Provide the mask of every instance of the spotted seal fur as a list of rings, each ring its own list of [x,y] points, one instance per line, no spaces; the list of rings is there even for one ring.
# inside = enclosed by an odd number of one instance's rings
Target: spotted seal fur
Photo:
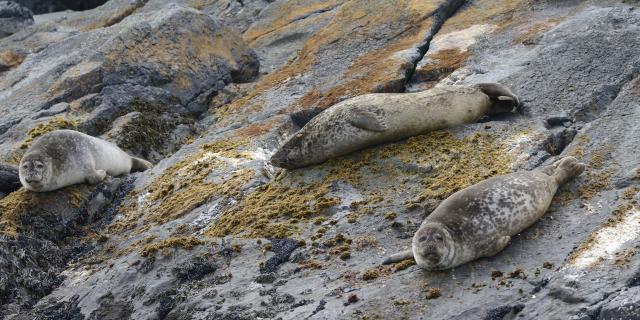
[[[443,86],[416,93],[381,93],[358,96],[339,103],[321,112],[290,138],[275,152],[270,161],[274,166],[291,169],[309,166],[368,147],[382,143],[396,141],[427,132],[466,123],[475,122],[486,115],[515,111],[519,103],[518,97],[506,87],[496,82],[463,86]]]
[[[57,130],[39,137],[24,155],[20,163],[19,170],[20,181],[26,189],[38,192],[45,192],[59,189],[70,185],[82,183],[96,184],[102,181],[107,175],[116,176],[127,174],[131,172],[143,171],[152,167],[151,162],[131,156],[112,143],[72,130]]]
[[[455,267],[482,257],[490,257],[503,250],[514,236],[533,224],[545,214],[558,188],[583,172],[586,166],[572,157],[565,157],[548,166],[532,171],[519,172],[491,178],[456,192],[441,203],[422,223],[412,240],[412,249],[392,255],[385,260],[383,264],[394,263],[402,260],[414,258],[418,265],[427,270],[442,270]]]

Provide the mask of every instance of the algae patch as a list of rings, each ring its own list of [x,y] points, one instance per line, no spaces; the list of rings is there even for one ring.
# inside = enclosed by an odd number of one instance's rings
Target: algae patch
[[[76,130],[78,125],[76,121],[65,118],[61,116],[57,116],[45,123],[41,123],[27,132],[27,138],[21,143],[20,148],[22,149],[26,149],[30,146],[34,139],[38,137],[53,131],[61,129],[69,129]]]
[[[174,237],[166,239],[156,243],[151,243],[144,246],[140,254],[144,257],[150,257],[156,254],[156,252],[160,251],[164,253],[162,254],[168,255],[169,252],[164,252],[166,249],[177,248],[181,248],[187,250],[191,250],[196,246],[204,244],[204,242],[196,238],[191,236],[192,237]]]
[[[435,169],[423,179],[424,190],[418,197],[418,201],[435,200],[442,200],[457,191],[491,177],[508,173],[511,165],[511,158],[507,155],[507,146],[494,135],[487,133],[478,133],[459,139],[455,137],[448,131],[438,131],[410,138],[407,143],[388,146],[383,149],[383,153],[390,156],[394,155],[406,163],[415,163],[419,165],[431,165]]]
[[[420,188],[420,182],[414,190],[402,190],[402,192],[422,192],[420,200],[440,200],[458,190],[491,176],[508,172],[512,160],[506,155],[507,147],[491,134],[476,134],[459,140],[446,130],[410,138],[406,141],[363,150],[345,157],[336,158],[313,168],[313,178],[303,178],[306,171],[287,171],[279,178],[255,189],[236,205],[224,211],[205,233],[209,236],[220,237],[231,235],[250,237],[284,238],[323,224],[331,209],[342,202],[332,194],[332,190],[345,183],[357,189],[365,199],[351,204],[350,222],[355,223],[358,215],[377,212],[373,209],[386,205],[390,199],[397,197],[400,180],[407,177],[418,179],[425,188]],[[435,172],[425,176],[405,167],[428,164],[436,167]],[[321,226],[310,239],[314,240],[324,236],[329,226]],[[385,182],[383,177],[395,177]],[[392,219],[395,215],[389,214],[387,218]]]
[[[31,215],[44,214],[55,211],[51,208],[61,207],[70,210],[78,210],[82,204],[86,201],[89,194],[89,187],[82,185],[68,187],[54,192],[40,193],[31,192],[23,188],[11,193],[4,198],[0,199],[0,234],[13,237],[17,236],[24,228],[21,222],[24,215]]]
[[[149,193],[141,204],[131,203],[126,206],[121,207],[121,212],[127,213],[120,227],[127,228],[135,227],[139,214],[146,212],[145,221],[162,224],[179,218],[207,202],[214,196],[219,195],[230,197],[239,197],[239,191],[245,183],[251,179],[255,174],[252,169],[236,169],[224,159],[244,157],[235,149],[249,142],[248,140],[242,139],[240,140],[224,140],[202,145],[199,151],[165,170],[163,174],[154,180],[148,189]],[[221,183],[215,183],[208,180],[209,174],[220,173],[226,173]]]

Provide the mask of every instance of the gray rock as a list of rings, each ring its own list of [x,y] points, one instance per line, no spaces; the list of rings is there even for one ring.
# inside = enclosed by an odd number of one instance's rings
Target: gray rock
[[[640,287],[634,287],[632,288],[625,288],[612,299],[602,306],[602,308],[598,316],[598,319],[603,320],[636,320],[640,319]]]
[[[91,9],[99,6],[108,1],[106,0],[11,0],[28,8],[36,14],[40,14],[53,12],[67,10],[72,10],[79,11]]]
[[[463,8],[437,29],[446,12],[459,1],[284,0],[270,1],[179,1],[167,7],[164,1],[111,0],[98,9],[37,17],[40,22],[0,42],[0,134],[0,155],[16,152],[30,131],[63,117],[77,121],[78,129],[122,143],[130,132],[140,132],[129,151],[158,160],[154,168],[117,188],[119,178],[93,189],[83,185],[41,197],[46,204],[29,202],[30,194],[17,191],[0,200],[0,231],[11,236],[0,240],[0,315],[15,319],[244,319],[267,318],[298,319],[386,318],[393,319],[612,319],[634,317],[640,267],[637,219],[638,186],[640,70],[637,55],[640,14],[634,7],[612,1],[536,1],[479,0]],[[276,147],[308,120],[337,101],[369,92],[416,90],[443,83],[471,83],[496,81],[509,85],[522,98],[523,106],[517,115],[498,117],[373,148],[317,166],[294,171],[278,171],[265,162]],[[588,164],[587,172],[559,192],[546,216],[519,236],[500,254],[443,272],[427,272],[409,265],[379,266],[387,254],[408,248],[413,233],[433,207],[455,190],[498,173],[533,169],[570,154]],[[437,32],[415,74],[412,69],[433,32]],[[208,40],[221,38],[223,46],[201,46]],[[426,291],[442,293],[437,299],[426,299]],[[258,59],[265,68],[256,76]],[[353,294],[359,301],[344,305]]]
[[[30,10],[12,1],[0,1],[0,38],[6,37],[15,33],[33,24],[34,20]]]
[[[18,169],[17,167],[13,165],[0,163],[0,192],[7,194],[17,190],[22,186],[19,180]]]

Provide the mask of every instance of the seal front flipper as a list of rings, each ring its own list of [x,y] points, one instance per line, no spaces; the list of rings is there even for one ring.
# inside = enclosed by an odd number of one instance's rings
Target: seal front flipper
[[[105,179],[107,174],[105,170],[94,170],[93,174],[92,172],[88,173],[87,174],[85,179],[88,184],[93,185],[97,184],[101,182]]]
[[[382,263],[384,265],[395,263],[405,260],[414,259],[413,253],[411,249],[404,251],[392,255],[386,258]]]
[[[387,126],[384,119],[381,115],[371,111],[358,108],[355,108],[349,111],[348,119],[347,121],[352,125],[358,128],[365,130],[378,132],[382,132],[387,130]]]

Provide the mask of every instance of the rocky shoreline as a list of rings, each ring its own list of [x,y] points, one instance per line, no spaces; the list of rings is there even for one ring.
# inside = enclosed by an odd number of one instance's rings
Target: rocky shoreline
[[[114,142],[129,153],[155,162],[153,170],[108,180],[97,186],[78,185],[44,195],[21,190],[0,194],[0,315],[6,319],[623,319],[637,319],[640,312],[640,144],[640,58],[640,13],[637,1],[478,1],[210,0],[112,0],[94,9],[35,14],[9,36],[0,38],[0,162],[15,165],[34,139],[55,129],[74,129]],[[372,148],[313,167],[285,171],[266,163],[276,148],[315,114],[346,98],[373,92],[416,92],[442,84],[468,84],[495,81],[511,87],[523,105],[516,115],[488,117],[475,124],[459,126]],[[451,193],[492,176],[548,165],[563,156],[573,156],[588,165],[584,175],[560,189],[546,217],[518,236],[498,255],[443,272],[427,272],[410,263],[380,266],[386,255],[409,248],[412,236],[426,215]]]

